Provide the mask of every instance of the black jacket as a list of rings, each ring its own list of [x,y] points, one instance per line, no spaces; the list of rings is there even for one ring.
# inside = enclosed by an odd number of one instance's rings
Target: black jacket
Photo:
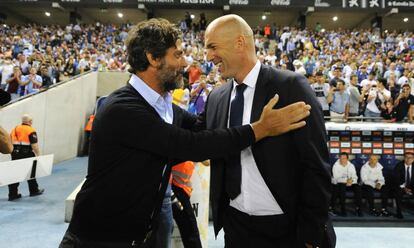
[[[162,203],[156,200],[165,164],[173,165],[175,160],[185,160],[200,161],[210,158],[217,158],[240,151],[253,143],[255,138],[250,126],[210,131],[193,132],[178,127],[188,128],[193,127],[196,121],[195,117],[173,105],[174,118],[173,125],[167,124],[133,87],[129,84],[110,95],[98,112],[94,121],[91,135],[90,152],[87,178],[75,200],[73,215],[69,230],[81,239],[101,241],[126,241],[139,240],[147,231],[152,211]]]
[[[401,161],[395,166],[394,171],[394,180],[396,184],[395,186],[398,188],[403,184],[406,182],[405,174],[406,172],[405,166],[405,162],[403,161]],[[414,190],[414,167],[412,164],[411,169],[411,173],[410,184],[408,185],[406,185],[406,187],[411,189]]]
[[[251,117],[251,124],[259,119],[263,108],[276,93],[281,97],[275,108],[280,108],[298,101],[304,101],[312,106],[311,114],[306,120],[306,127],[275,137],[265,138],[252,146],[252,152],[258,168],[264,180],[277,202],[296,228],[299,242],[305,241],[319,246],[323,243],[328,215],[331,181],[328,150],[326,140],[326,132],[321,107],[304,76],[288,71],[277,70],[262,64],[259,74],[254,95]],[[229,203],[229,198],[224,189],[225,172],[224,167],[228,161],[228,157],[211,160],[211,194],[215,233],[217,235],[223,225],[223,215]],[[208,129],[223,128],[227,127],[228,109],[233,82],[228,83],[210,93],[206,106],[205,118]],[[329,228],[330,233],[334,239],[333,229]]]

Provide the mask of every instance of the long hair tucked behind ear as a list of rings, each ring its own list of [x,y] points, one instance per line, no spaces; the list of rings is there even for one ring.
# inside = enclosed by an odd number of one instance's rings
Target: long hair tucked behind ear
[[[177,41],[181,37],[181,33],[175,25],[164,19],[150,19],[150,20],[141,22],[134,26],[129,32],[125,43],[127,47],[128,62],[130,66],[129,72],[134,73],[147,70],[149,63],[145,53],[150,53],[154,59],[161,58],[165,56],[168,49],[175,46]]]

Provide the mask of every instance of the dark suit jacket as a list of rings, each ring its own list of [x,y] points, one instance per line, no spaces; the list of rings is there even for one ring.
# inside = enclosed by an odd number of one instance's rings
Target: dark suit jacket
[[[262,64],[255,89],[251,118],[251,124],[259,119],[263,108],[276,93],[281,97],[275,108],[280,108],[298,101],[303,101],[312,106],[311,114],[306,120],[306,127],[275,137],[265,138],[252,146],[252,152],[258,168],[267,185],[277,202],[296,228],[298,239],[313,244],[321,245],[328,219],[328,211],[331,179],[329,165],[329,158],[326,140],[326,132],[321,107],[304,76],[291,72],[277,70]],[[224,189],[225,174],[224,167],[228,161],[228,157],[211,160],[211,196],[215,231],[217,235],[223,224],[223,214],[229,203],[229,198]],[[210,93],[205,112],[206,124],[208,129],[223,128],[227,126],[229,103],[233,83],[231,81]]]
[[[396,183],[396,185],[394,185],[398,188],[403,184],[406,182],[405,174],[406,172],[405,166],[405,162],[403,161],[402,161],[398,163],[397,164],[394,169],[394,179]],[[412,164],[411,169],[411,174],[410,183],[408,186],[406,185],[407,188],[414,189],[414,177],[413,179],[414,171],[414,167]]]
[[[147,231],[151,214],[155,208],[160,206],[161,202],[156,201],[163,171],[166,164],[174,164],[174,160],[185,160],[200,161],[210,158],[218,158],[230,153],[234,154],[252,144],[255,139],[251,126],[246,126],[224,130],[208,130],[195,133],[178,127],[191,128],[197,119],[173,104],[174,118],[173,125],[167,124],[133,87],[129,84],[110,95],[98,112],[94,121],[91,137],[88,173],[85,183],[76,197],[73,215],[69,230],[81,239],[101,241],[126,241],[139,240]]]

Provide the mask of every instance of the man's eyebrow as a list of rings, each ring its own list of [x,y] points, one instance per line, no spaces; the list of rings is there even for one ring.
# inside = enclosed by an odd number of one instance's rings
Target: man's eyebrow
[[[206,45],[206,48],[212,48],[215,44],[214,43],[210,43]]]

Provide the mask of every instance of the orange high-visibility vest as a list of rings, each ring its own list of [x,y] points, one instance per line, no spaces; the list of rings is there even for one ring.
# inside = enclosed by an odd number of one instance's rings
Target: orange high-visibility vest
[[[269,26],[265,26],[264,29],[264,34],[268,36],[271,34],[271,27]]]
[[[178,164],[172,167],[172,184],[183,189],[188,195],[189,196],[191,196],[192,191],[192,187],[191,182],[190,180],[194,170],[194,163],[190,161],[189,161]]]
[[[30,146],[31,144],[29,138],[29,137],[32,133],[36,132],[34,128],[28,125],[17,125],[12,131],[10,135],[13,145],[19,145]]]
[[[84,131],[89,131],[89,133],[92,129],[92,127],[93,121],[95,116],[94,115],[90,115],[89,119],[85,127]]]

